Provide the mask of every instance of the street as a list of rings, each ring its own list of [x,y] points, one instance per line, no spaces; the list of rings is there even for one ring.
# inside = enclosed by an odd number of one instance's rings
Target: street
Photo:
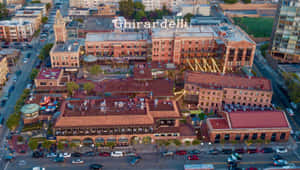
[[[82,157],[80,158],[86,162],[83,164],[71,164],[71,161],[75,158],[67,158],[64,163],[56,163],[51,160],[46,158],[36,159],[31,158],[31,156],[18,156],[16,160],[9,164],[7,170],[24,169],[29,169],[35,166],[39,166],[51,170],[55,170],[74,169],[72,170],[88,169],[88,165],[95,163],[102,164],[105,169],[117,170],[130,169],[159,170],[182,170],[185,163],[186,164],[197,164],[201,163],[208,164],[212,164],[218,169],[227,169],[226,158],[227,160],[228,155],[220,154],[222,155],[209,155],[204,153],[199,155],[199,160],[187,160],[186,156],[182,156],[176,155],[172,157],[163,157],[158,153],[151,153],[149,154],[141,154],[142,159],[140,162],[133,166],[128,163],[128,157],[119,158],[103,157],[98,156],[92,157]],[[243,158],[238,167],[244,168],[251,167],[263,168],[268,167],[272,167],[272,158],[273,154],[265,154],[259,153],[257,154],[243,154]],[[296,165],[300,165],[300,161],[292,152],[281,155],[289,161],[289,163],[293,163]],[[25,160],[25,164],[21,164],[20,162],[24,162]]]

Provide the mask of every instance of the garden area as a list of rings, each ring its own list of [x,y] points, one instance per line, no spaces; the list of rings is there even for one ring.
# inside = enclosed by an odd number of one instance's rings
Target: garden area
[[[253,18],[243,17],[235,17],[231,19],[233,19],[235,24],[239,26],[246,32],[250,35],[256,38],[266,37],[270,37],[271,35],[273,26],[274,18],[264,17]]]

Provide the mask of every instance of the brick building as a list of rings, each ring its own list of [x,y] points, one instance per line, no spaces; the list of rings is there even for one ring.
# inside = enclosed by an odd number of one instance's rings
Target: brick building
[[[271,83],[268,79],[263,78],[251,77],[241,77],[241,76],[225,74],[225,75],[213,73],[195,72],[187,72],[185,76],[185,83],[184,87],[185,93],[184,99],[189,102],[196,104],[200,108],[206,112],[217,112],[222,110],[225,104],[235,104],[243,106],[264,107],[268,107],[271,105],[272,93],[273,95]]]
[[[55,43],[50,52],[51,66],[53,68],[79,68],[80,66],[80,42],[76,40],[67,40],[66,42],[62,43]]]
[[[10,42],[15,41],[20,42],[25,41],[29,41],[31,40],[34,33],[34,26],[32,22],[26,21],[18,21],[10,20],[12,21],[7,20],[5,21],[0,21],[0,39],[3,41]]]
[[[222,72],[226,72],[227,70],[238,69],[244,66],[248,67],[252,67],[256,46],[255,42],[244,32],[236,26],[224,24],[223,25],[213,26],[209,26],[189,27],[185,29],[164,29],[153,29],[152,40],[152,61],[171,62],[178,64],[187,63],[187,59],[192,62],[196,59],[201,61],[202,58],[213,58],[217,60],[218,64],[222,66]]]
[[[238,111],[229,113],[226,112],[222,113],[223,117],[221,118],[208,118],[207,121],[208,130],[210,141],[215,143],[219,143],[222,141],[238,141],[240,142],[250,140],[257,140],[282,141],[286,141],[289,139],[291,128],[287,118],[284,112],[280,111]]]
[[[85,42],[85,46],[86,54],[88,55],[90,54],[99,57],[104,60],[121,59],[121,60],[125,59],[130,60],[145,60],[147,56],[147,48],[148,46],[147,35],[143,33],[135,32],[119,33],[121,32],[113,32],[109,33],[88,33]]]
[[[108,142],[113,142],[119,145],[126,145],[136,141],[138,142],[151,143],[158,139],[189,139],[193,140],[195,136],[192,129],[187,129],[187,127],[180,124],[179,120],[181,117],[176,102],[169,100],[145,100],[141,98],[126,99],[118,98],[120,99],[104,98],[106,99],[84,100],[72,100],[64,102],[61,107],[61,113],[54,125],[53,131],[58,141],[62,140],[66,140],[73,143],[80,143],[85,145],[96,144],[104,144]]]

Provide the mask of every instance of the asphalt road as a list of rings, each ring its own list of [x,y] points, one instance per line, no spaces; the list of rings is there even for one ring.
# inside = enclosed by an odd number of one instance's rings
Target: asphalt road
[[[220,169],[226,169],[227,166],[226,161],[228,155],[215,155],[199,154],[199,160],[187,160],[185,156],[162,157],[157,153],[152,154],[145,154],[141,155],[142,160],[133,166],[128,163],[129,158],[125,157],[121,158],[99,157],[100,156],[90,157],[80,157],[86,163],[77,165],[71,164],[72,158],[67,158],[64,163],[55,163],[51,160],[46,158],[40,159],[34,159],[29,156],[18,156],[17,159],[8,165],[7,170],[16,170],[14,169],[22,170],[29,169],[35,166],[45,167],[48,170],[70,170],[68,169],[76,170],[80,170],[87,169],[90,164],[96,163],[104,165],[104,170],[108,169],[111,170],[125,170],[123,169],[139,170],[143,169],[144,170],[182,170],[185,163],[186,164],[201,164],[199,163],[213,164],[215,168]],[[259,153],[257,154],[243,154],[243,158],[238,167],[244,168],[251,167],[263,168],[268,167],[272,167],[272,159],[273,154],[265,154]],[[289,163],[293,163],[300,166],[300,162],[292,152],[287,153],[282,155],[285,159],[289,160]]]

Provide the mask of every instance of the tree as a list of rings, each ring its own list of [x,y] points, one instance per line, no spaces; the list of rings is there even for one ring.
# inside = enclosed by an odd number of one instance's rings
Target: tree
[[[43,148],[46,148],[44,149],[49,150],[51,146],[52,142],[47,140],[45,140],[42,144]]]
[[[238,2],[238,0],[224,0],[225,3],[229,4],[233,4]]]
[[[164,140],[164,145],[167,146],[169,146],[171,144],[167,139],[165,142]]]
[[[0,20],[7,18],[9,13],[5,5],[6,4],[0,3]]]
[[[46,17],[42,17],[42,21],[40,21],[44,24],[46,24],[48,20],[48,17],[44,16]]]
[[[14,113],[10,115],[6,122],[6,126],[12,131],[16,129],[19,125],[20,121],[20,114]]]
[[[77,83],[73,82],[68,82],[66,86],[67,86],[67,90],[69,94],[69,95],[73,95],[75,93],[73,92],[79,89],[79,85]]]
[[[188,13],[182,18],[187,22],[190,23],[191,18],[195,15],[192,15],[194,14]]]
[[[142,19],[146,17],[146,15],[144,11],[140,10],[136,12],[135,11],[134,19],[138,20],[136,21],[141,21]]]
[[[132,0],[121,0],[119,3],[119,7],[120,15],[123,16],[128,19],[131,19],[134,12],[134,4]]]
[[[180,140],[176,139],[174,141],[173,139],[173,143],[178,147],[179,146],[181,146],[181,144],[182,144]]]
[[[192,145],[191,144],[191,142],[189,141],[185,141],[185,145],[188,146]]]
[[[28,146],[29,146],[31,150],[35,150],[38,146],[38,143],[36,139],[35,141],[32,137],[29,141]]]
[[[252,0],[243,0],[243,2],[247,4],[252,2],[250,1]]]
[[[89,82],[87,83],[85,83],[83,87],[86,92],[87,90],[87,93],[90,93],[95,87],[95,85],[93,83]]]
[[[70,145],[71,148],[75,148],[77,146],[76,143],[71,142]]]
[[[107,142],[106,145],[107,146],[111,148],[111,149],[117,144],[114,142]]]
[[[33,0],[35,1],[31,1],[31,3],[41,3],[41,1],[39,0]]]
[[[102,73],[102,70],[100,66],[98,65],[94,65],[89,69],[91,70],[89,70],[92,75],[98,75],[101,71]]]
[[[34,68],[33,67],[31,74],[30,75],[30,79],[33,80],[35,79],[39,72],[39,70]]]
[[[199,145],[200,144],[200,140],[196,139],[192,141],[192,145]]]
[[[138,1],[134,2],[134,9],[136,10],[140,10],[144,11],[145,9],[145,8],[144,4]]]
[[[73,20],[81,23],[82,23],[85,21],[81,18],[78,18]]]
[[[57,149],[61,151],[64,149],[64,144],[63,143],[59,141],[57,145]]]
[[[46,6],[47,11],[51,8],[51,4],[49,3],[47,3]]]

